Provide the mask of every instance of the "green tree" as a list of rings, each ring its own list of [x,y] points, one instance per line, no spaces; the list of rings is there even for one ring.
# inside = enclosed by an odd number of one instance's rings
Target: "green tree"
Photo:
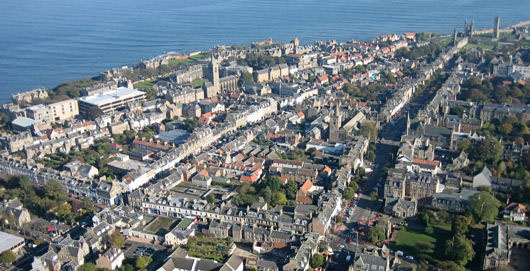
[[[357,182],[355,181],[351,181],[349,185],[349,187],[353,189],[354,192],[357,192],[359,188],[359,186]]]
[[[499,211],[500,205],[501,207],[501,202],[494,197],[490,192],[486,191],[482,191],[471,197],[467,211],[470,215],[474,218],[475,222],[493,222]]]
[[[452,261],[440,261],[436,266],[436,271],[464,271],[467,269],[462,266],[459,265]]]
[[[45,192],[45,196],[51,199],[56,200],[62,202],[66,201],[66,197],[67,193],[66,191],[59,181],[53,179],[49,181],[45,187],[44,192]]]
[[[366,154],[365,158],[369,161],[373,162],[375,159],[376,155],[374,151],[370,150],[366,153]]]
[[[81,271],[96,271],[97,269],[95,265],[93,263],[87,262],[80,266],[78,270]]]
[[[431,226],[427,226],[425,229],[425,233],[428,235],[432,235],[434,232],[434,228]]]
[[[462,266],[465,266],[468,262],[472,260],[475,254],[472,241],[468,239],[463,236],[455,236],[451,239],[447,239],[445,245],[445,253],[447,257]]]
[[[242,86],[246,83],[253,83],[255,82],[252,74],[248,72],[243,72],[240,77],[238,81],[238,85],[241,86]]]
[[[473,148],[471,152],[471,157],[473,160],[482,161],[489,163],[493,163],[498,160],[499,160],[501,156],[503,151],[502,146],[499,141],[492,138],[488,138],[474,144]]]
[[[311,267],[314,268],[318,268],[322,266],[324,262],[324,259],[322,255],[320,254],[314,254],[311,260]]]
[[[379,243],[385,241],[385,235],[384,230],[382,227],[377,226],[370,228],[366,236],[367,240],[368,241],[374,243]]]
[[[471,224],[471,218],[467,217],[468,216],[457,215],[453,220],[452,222],[451,229],[454,236],[456,236],[463,235],[467,233],[469,229],[469,225]]]
[[[13,263],[16,259],[16,255],[10,250],[6,250],[0,254],[0,263],[2,263],[6,265],[9,265]]]
[[[125,239],[121,233],[117,230],[114,230],[110,236],[109,239],[109,243],[117,247],[123,247],[125,244]]]
[[[296,196],[298,189],[298,184],[295,182],[291,180],[289,180],[285,188],[286,192],[287,199],[293,200],[297,197]]]
[[[152,260],[153,259],[149,256],[143,256],[138,258],[137,257],[135,264],[136,268],[141,269],[146,268]]]
[[[349,187],[348,187],[343,191],[343,195],[342,195],[345,200],[349,201],[353,199],[355,192],[353,188]]]
[[[336,215],[335,218],[335,222],[337,223],[341,223],[343,221],[342,216],[338,215]]]
[[[372,201],[377,201],[378,199],[378,193],[376,191],[372,191],[370,194],[370,197]]]
[[[373,123],[369,122],[364,122],[366,123],[362,124],[360,131],[361,135],[362,135],[367,138],[370,139],[371,142],[375,142],[375,141],[377,138],[377,131]]]
[[[281,180],[277,177],[273,176],[274,177],[269,177],[267,184],[267,185],[273,192],[278,191],[282,188],[282,184]]]
[[[459,151],[463,151],[467,152],[469,149],[471,145],[471,143],[469,139],[465,138],[466,139],[462,139],[458,144],[458,149]]]
[[[88,197],[84,197],[83,200],[82,205],[83,209],[84,209],[90,213],[94,213],[95,211],[95,206],[91,199]]]
[[[65,202],[57,207],[56,214],[58,220],[69,223],[72,223],[74,214],[72,212],[72,207],[69,203]]]
[[[206,198],[207,202],[211,204],[215,203],[215,197],[211,194],[209,194]]]

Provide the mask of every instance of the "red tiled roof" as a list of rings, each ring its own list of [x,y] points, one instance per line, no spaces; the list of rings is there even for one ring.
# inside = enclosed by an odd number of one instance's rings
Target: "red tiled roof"
[[[300,189],[304,194],[307,194],[313,185],[313,184],[310,180],[306,180],[306,182],[304,183]]]
[[[422,164],[426,165],[437,166],[439,167],[441,164],[441,162],[439,161],[434,161],[419,159],[413,159],[412,162],[418,164]]]
[[[298,195],[296,198],[296,202],[308,204],[311,204],[312,203],[312,199],[309,197],[301,195]]]
[[[522,213],[526,213],[526,206],[525,206],[522,204],[514,202],[513,202],[506,206],[504,210],[510,211],[519,212],[519,209]]]

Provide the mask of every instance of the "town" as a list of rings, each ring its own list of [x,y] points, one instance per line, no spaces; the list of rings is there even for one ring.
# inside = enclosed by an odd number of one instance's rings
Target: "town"
[[[216,46],[210,50],[184,54],[172,52],[129,66],[110,69],[90,78],[64,83],[50,90],[40,88],[12,95],[12,101],[0,107],[0,265],[4,270],[124,270],[255,271],[340,270],[360,271],[443,270],[530,270],[530,230],[526,215],[530,198],[530,20],[504,29],[496,16],[491,29],[477,30],[471,20],[449,35],[422,32],[382,35],[369,42],[327,40],[303,45],[297,40],[281,44],[269,38],[244,46]]]

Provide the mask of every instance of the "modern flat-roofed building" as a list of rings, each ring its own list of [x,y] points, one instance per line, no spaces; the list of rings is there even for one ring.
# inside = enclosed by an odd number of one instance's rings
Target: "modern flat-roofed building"
[[[123,87],[118,88],[105,91],[92,95],[80,97],[78,100],[79,104],[79,109],[80,113],[86,115],[90,108],[97,107],[101,109],[104,113],[108,113],[114,111],[122,109],[130,102],[142,102],[145,98],[145,93],[137,90]]]
[[[24,238],[0,231],[0,253],[2,253],[5,251],[10,250],[17,254],[20,249],[20,248],[24,246]]]

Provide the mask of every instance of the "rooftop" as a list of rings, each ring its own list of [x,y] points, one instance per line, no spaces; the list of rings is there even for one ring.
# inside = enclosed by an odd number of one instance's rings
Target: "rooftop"
[[[92,95],[80,97],[79,100],[80,101],[91,104],[96,106],[100,106],[111,103],[121,100],[125,99],[130,98],[144,94],[144,92],[133,89],[122,87],[117,88],[109,90]]]

